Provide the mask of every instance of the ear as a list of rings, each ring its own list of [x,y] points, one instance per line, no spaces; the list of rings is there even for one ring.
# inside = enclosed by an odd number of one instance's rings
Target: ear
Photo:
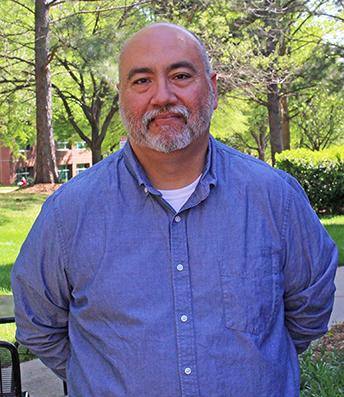
[[[217,81],[217,74],[214,72],[212,72],[210,77],[212,86],[213,87],[214,99],[214,111],[218,106],[218,98]]]

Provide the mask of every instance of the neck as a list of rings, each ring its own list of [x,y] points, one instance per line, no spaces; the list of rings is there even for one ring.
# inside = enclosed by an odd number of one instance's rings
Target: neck
[[[190,184],[202,173],[204,166],[208,145],[209,134],[205,134],[199,137],[188,146],[186,148],[169,153],[162,153],[146,147],[140,146],[132,142],[130,142],[134,152],[152,184],[155,188],[164,190],[181,188]]]

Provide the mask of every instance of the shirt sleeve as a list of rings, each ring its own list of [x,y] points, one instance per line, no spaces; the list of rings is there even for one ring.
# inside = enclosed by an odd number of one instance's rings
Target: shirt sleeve
[[[285,230],[286,258],[284,270],[284,277],[285,293],[284,297],[285,311],[285,323],[291,337],[294,342],[297,352],[300,353],[306,350],[311,341],[318,338],[328,331],[328,323],[333,306],[335,289],[334,280],[338,259],[337,249],[333,241],[319,221],[304,192],[297,182],[293,179],[292,184],[293,188],[289,203],[289,208],[285,223]]]
[[[62,379],[66,378],[65,368],[69,353],[69,343],[67,329],[70,294],[67,275],[65,268],[66,258],[61,237],[61,229],[57,221],[57,212],[52,197],[47,200],[22,247],[12,271],[12,286],[14,298],[17,330],[16,336],[18,341],[41,359],[43,363],[53,370]]]

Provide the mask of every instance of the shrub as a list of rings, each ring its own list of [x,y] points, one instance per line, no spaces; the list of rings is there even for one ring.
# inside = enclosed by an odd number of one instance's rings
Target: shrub
[[[319,213],[335,213],[339,214],[344,213],[344,146],[339,146],[317,152],[305,149],[288,150],[276,155],[276,166],[294,176],[300,182],[307,194],[314,209]]]

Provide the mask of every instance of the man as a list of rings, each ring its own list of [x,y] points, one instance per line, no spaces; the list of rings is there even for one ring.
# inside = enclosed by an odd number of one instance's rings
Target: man
[[[189,32],[178,26],[162,23],[151,25],[138,32],[125,44],[120,57],[119,82],[121,113],[130,141],[124,148],[66,184],[47,200],[21,251],[13,271],[13,281],[19,342],[27,346],[60,376],[67,379],[70,397],[140,397],[295,397],[299,395],[299,373],[297,353],[304,351],[312,340],[325,333],[333,302],[336,259],[335,245],[320,224],[301,188],[292,177],[261,162],[218,143],[209,134],[210,118],[216,106],[216,75],[211,69],[203,45]]]

